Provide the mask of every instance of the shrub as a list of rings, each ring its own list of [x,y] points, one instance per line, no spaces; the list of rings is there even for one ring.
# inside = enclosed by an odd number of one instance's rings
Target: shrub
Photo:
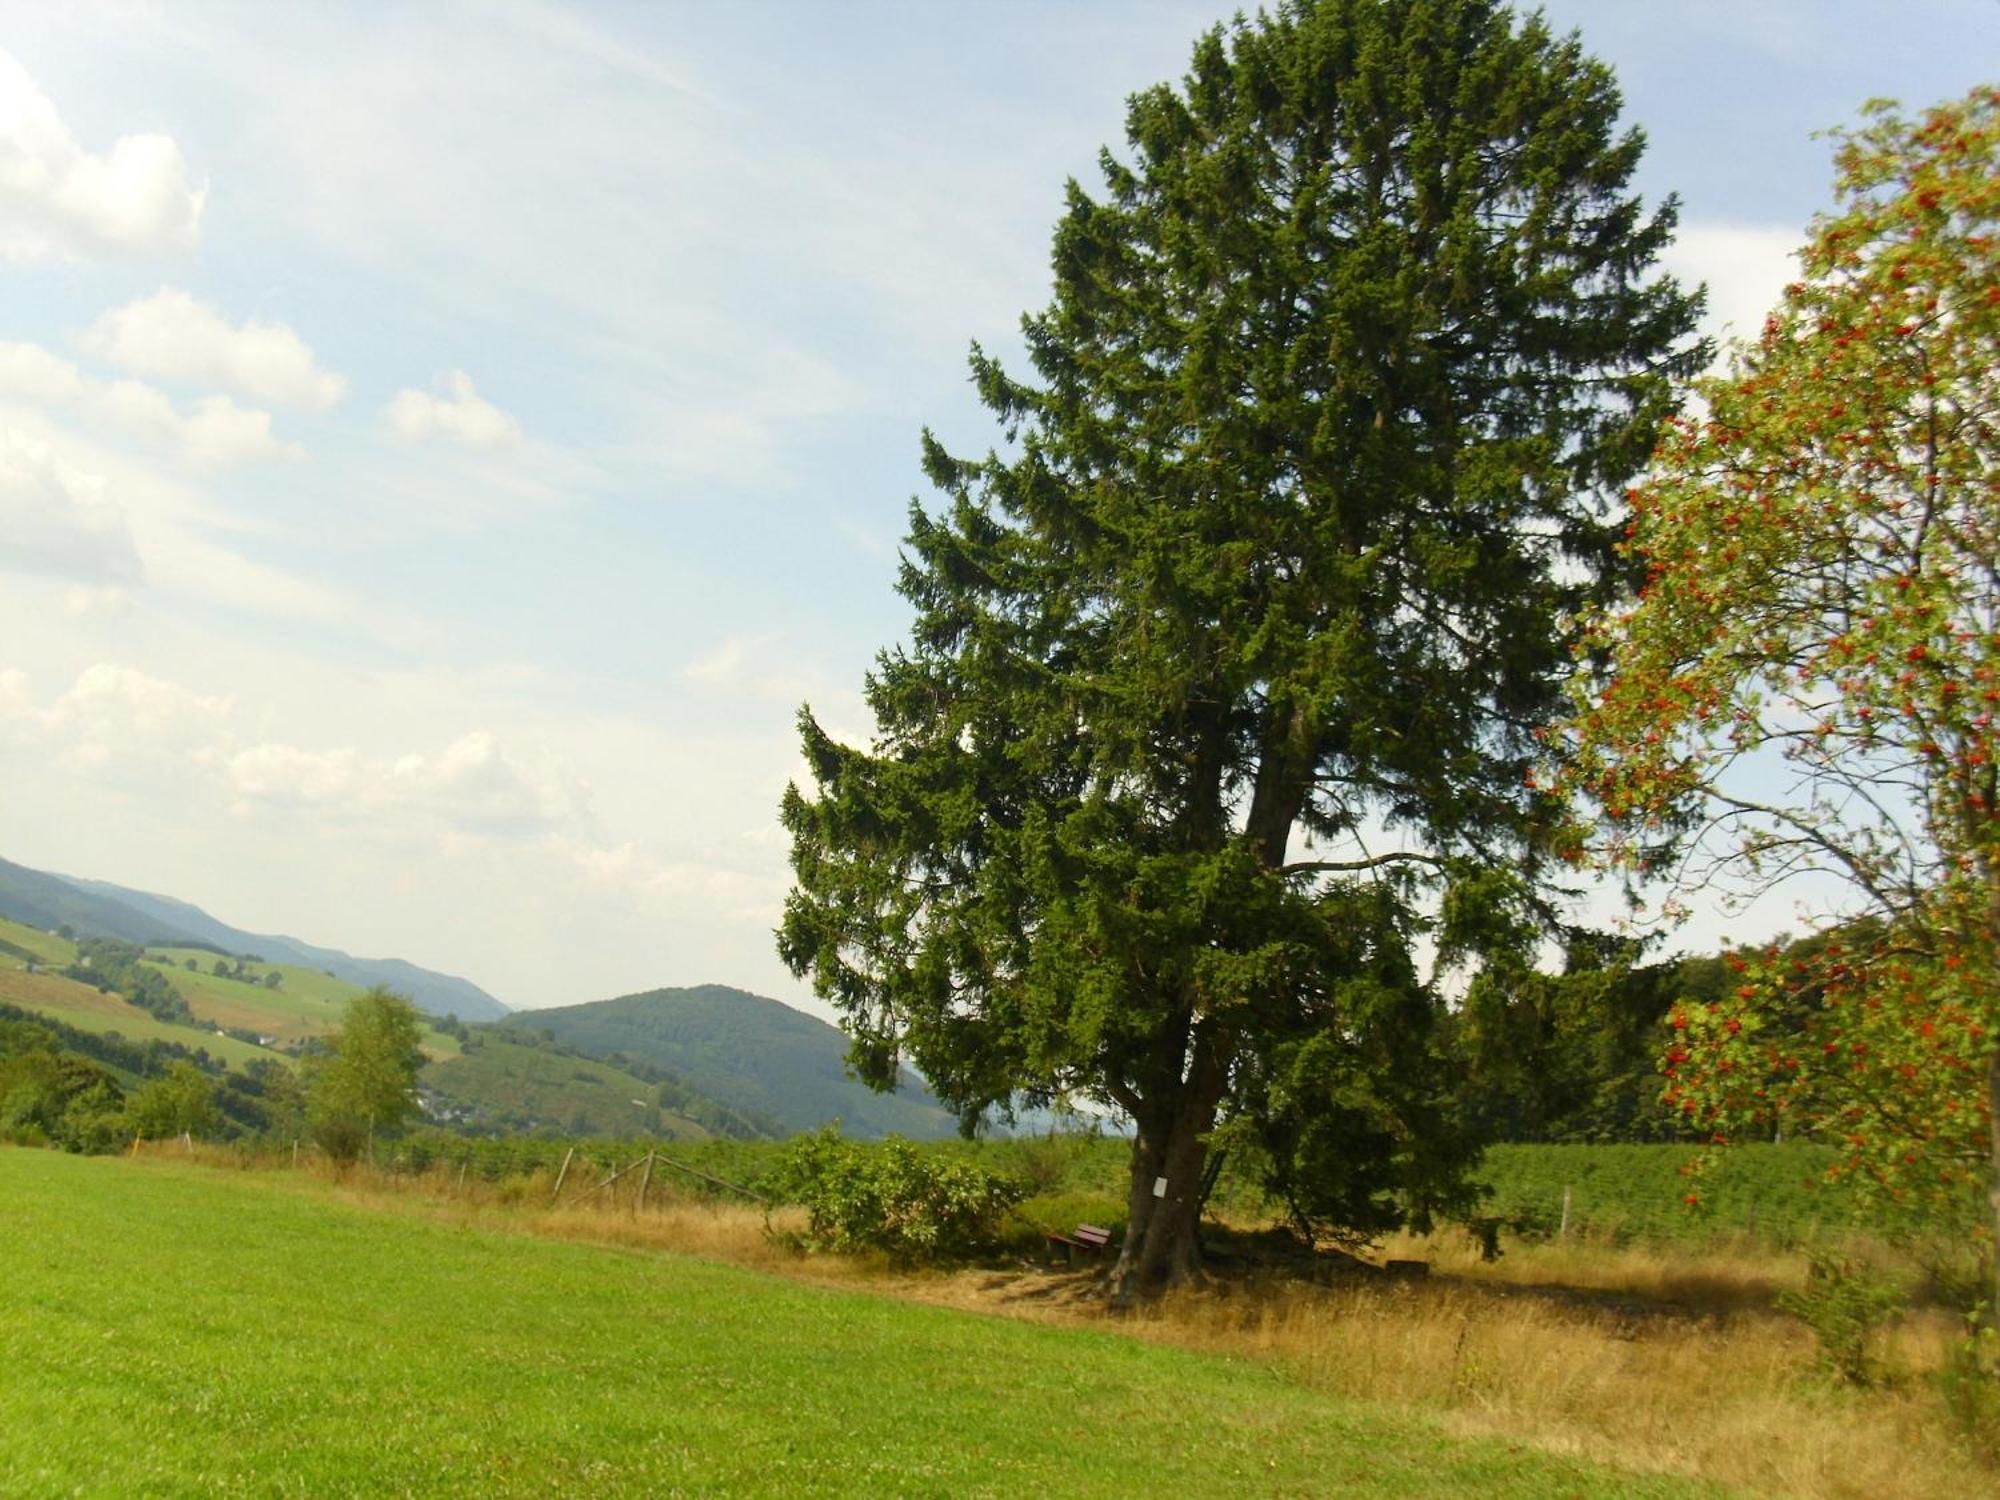
[[[1870,1335],[1900,1309],[1904,1299],[1904,1289],[1864,1263],[1817,1250],[1808,1251],[1808,1275],[1802,1291],[1782,1293],[1777,1301],[1783,1310],[1799,1317],[1810,1327],[1819,1344],[1822,1363],[1833,1373],[1850,1383],[1866,1384],[1870,1376],[1867,1347]]]
[[[836,1123],[801,1137],[785,1155],[773,1180],[781,1196],[805,1207],[809,1219],[804,1239],[811,1248],[839,1251],[879,1250],[898,1263],[933,1263],[965,1257],[995,1242],[1003,1215],[1022,1195],[1021,1185],[967,1162],[947,1160],[893,1137],[878,1147],[864,1148],[842,1138]]]
[[[1981,1461],[1991,1466],[2000,1466],[2000,1331],[1986,1320],[1983,1305],[1968,1316],[1965,1335],[1950,1346],[1937,1378],[1944,1404],[1962,1438]]]

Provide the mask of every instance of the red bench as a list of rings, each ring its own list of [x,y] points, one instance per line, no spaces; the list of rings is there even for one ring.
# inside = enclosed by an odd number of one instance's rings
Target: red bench
[[[1074,1263],[1080,1254],[1095,1256],[1101,1255],[1111,1244],[1111,1232],[1102,1227],[1088,1224],[1079,1224],[1070,1236],[1050,1231],[1046,1237],[1052,1249],[1060,1249],[1068,1263]]]

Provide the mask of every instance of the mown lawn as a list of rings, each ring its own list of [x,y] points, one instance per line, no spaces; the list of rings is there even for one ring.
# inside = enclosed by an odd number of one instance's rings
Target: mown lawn
[[[323,1192],[203,1167],[0,1148],[0,1494],[1024,1495],[1679,1496],[1710,1492],[1672,1480],[1628,1478],[1499,1442],[1455,1439],[1420,1417],[1312,1395],[1262,1367],[1148,1345],[1113,1334],[1033,1325],[804,1285],[724,1265],[460,1228],[352,1207]]]

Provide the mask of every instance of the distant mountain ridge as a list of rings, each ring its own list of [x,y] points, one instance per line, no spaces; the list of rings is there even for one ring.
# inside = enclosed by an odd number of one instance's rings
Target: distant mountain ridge
[[[165,943],[219,948],[232,954],[256,954],[267,960],[323,970],[360,987],[383,985],[410,998],[419,1008],[438,1016],[453,1014],[466,1021],[498,1020],[510,1014],[507,1006],[469,980],[420,967],[401,959],[365,959],[282,935],[256,934],[227,925],[190,903],[101,881],[41,872],[0,859],[0,916],[47,930],[66,925],[85,935],[109,937],[139,944]]]
[[[670,1072],[717,1101],[796,1131],[812,1129],[838,1116],[850,1136],[877,1137],[893,1133],[915,1138],[936,1138],[956,1133],[957,1119],[907,1070],[898,1091],[879,1095],[846,1073],[848,1037],[834,1026],[773,999],[716,984],[690,988],[663,989],[585,1004],[511,1013],[503,1024],[507,1029],[546,1030],[567,1047],[615,1062],[622,1057]]]

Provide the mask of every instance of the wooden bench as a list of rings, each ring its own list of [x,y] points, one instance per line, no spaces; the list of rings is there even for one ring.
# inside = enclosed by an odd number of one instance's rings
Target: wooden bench
[[[1050,1231],[1046,1237],[1052,1250],[1060,1250],[1068,1263],[1074,1263],[1080,1255],[1100,1256],[1111,1244],[1111,1234],[1106,1228],[1088,1224],[1078,1224],[1070,1236]]]

